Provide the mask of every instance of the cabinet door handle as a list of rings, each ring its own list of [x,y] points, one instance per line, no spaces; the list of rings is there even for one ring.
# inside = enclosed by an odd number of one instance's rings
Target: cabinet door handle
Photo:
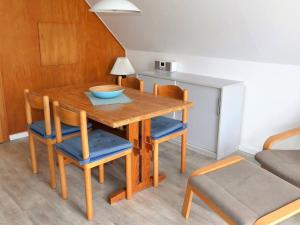
[[[217,115],[220,116],[221,110],[221,98],[218,98],[218,102],[217,111]]]

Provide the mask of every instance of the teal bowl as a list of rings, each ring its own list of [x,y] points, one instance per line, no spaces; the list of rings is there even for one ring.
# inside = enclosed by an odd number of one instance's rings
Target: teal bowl
[[[108,99],[115,98],[119,96],[123,93],[124,89],[124,88],[121,87],[116,85],[101,85],[103,86],[98,86],[92,87],[89,89],[93,96],[98,97],[96,98]]]

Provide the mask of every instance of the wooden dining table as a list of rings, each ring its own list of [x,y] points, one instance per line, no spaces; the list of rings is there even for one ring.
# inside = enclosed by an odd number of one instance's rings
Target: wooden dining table
[[[85,110],[88,118],[112,128],[116,128],[126,126],[127,135],[127,139],[133,143],[132,166],[132,180],[133,194],[147,188],[153,186],[153,178],[151,175],[151,156],[152,152],[151,137],[151,118],[164,115],[172,112],[179,111],[192,106],[191,102],[184,101],[157,96],[153,94],[140,91],[128,88],[125,89],[124,94],[129,97],[132,101],[131,103],[93,106],[88,98],[85,94],[92,86],[102,85],[107,84],[102,82],[58,87],[48,89],[44,89],[31,92],[34,94],[42,96],[48,96],[51,101],[57,101],[73,110]],[[109,196],[109,201],[111,204],[126,198],[125,186],[124,188],[114,193]],[[164,180],[166,176],[164,174],[160,174],[159,181]]]

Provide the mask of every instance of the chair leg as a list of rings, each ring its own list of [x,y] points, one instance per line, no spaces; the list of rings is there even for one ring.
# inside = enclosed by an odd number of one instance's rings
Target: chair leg
[[[48,159],[50,175],[50,184],[51,188],[55,189],[56,187],[56,175],[55,170],[54,153],[53,144],[48,143],[47,145],[48,151]]]
[[[182,216],[187,219],[188,219],[189,215],[190,215],[190,211],[192,202],[193,194],[191,186],[188,183],[187,187],[184,200],[182,210]]]
[[[32,134],[31,133],[30,131],[29,134],[29,144],[30,154],[32,167],[32,171],[35,175],[38,171],[37,164],[36,154],[36,151],[34,142],[34,138]]]
[[[68,198],[68,194],[66,178],[65,169],[64,160],[64,156],[62,154],[58,153],[58,160],[60,176],[61,184],[61,194],[63,199],[66,200]]]
[[[91,176],[91,169],[86,167],[85,166],[84,171],[85,186],[86,198],[86,215],[88,220],[92,220],[93,218],[93,211],[92,194]]]
[[[132,157],[131,159],[132,155],[133,154],[127,154],[126,157],[126,196],[128,200],[132,198]]]
[[[99,168],[99,183],[103,184],[105,179],[105,175],[104,171],[105,173],[104,164],[100,164],[102,165],[99,165],[98,170]]]
[[[154,143],[153,148],[153,171],[154,175],[153,173],[154,183],[154,187],[158,187],[159,179],[159,152],[158,143]]]
[[[186,151],[187,137],[187,133],[184,133],[181,138],[181,173],[185,173],[186,171]]]

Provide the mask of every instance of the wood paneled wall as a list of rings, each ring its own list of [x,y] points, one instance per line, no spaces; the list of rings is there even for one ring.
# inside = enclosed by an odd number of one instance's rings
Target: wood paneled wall
[[[7,140],[8,136],[7,118],[5,103],[4,95],[3,84],[1,73],[0,71],[0,142]],[[0,65],[1,67],[1,63]]]
[[[84,0],[0,0],[0,73],[2,76],[2,83],[0,93],[1,109],[4,108],[4,113],[0,112],[0,128],[6,129],[7,133],[2,129],[2,135],[11,134],[24,131],[26,127],[24,106],[23,91],[26,88],[33,90],[44,88],[104,80],[114,82],[114,78],[108,74],[116,58],[116,57],[125,55],[125,51],[96,15],[88,11],[89,7]],[[77,25],[78,34],[77,38],[78,42],[78,50],[79,58],[77,63],[61,65],[42,66],[41,61],[39,34],[39,23],[55,23],[59,24],[66,23]]]

